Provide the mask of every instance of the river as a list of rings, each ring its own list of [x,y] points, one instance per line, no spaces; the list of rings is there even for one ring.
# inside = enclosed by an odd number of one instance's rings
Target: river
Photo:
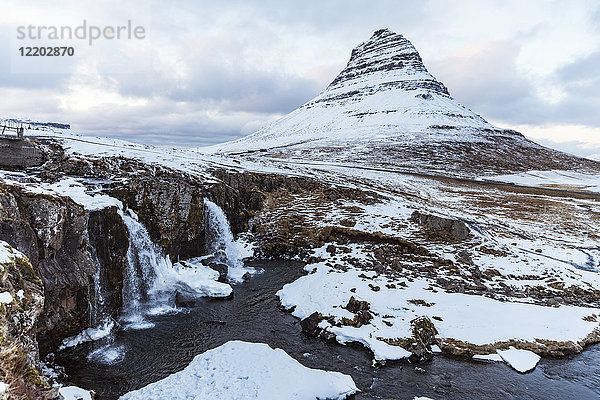
[[[183,369],[198,354],[234,339],[255,342],[263,342],[282,349],[308,367],[341,372],[352,376],[361,392],[355,396],[355,400],[380,399],[411,399],[417,395],[438,399],[600,399],[600,345],[589,346],[582,354],[558,359],[544,358],[532,373],[519,374],[503,363],[481,363],[437,354],[431,362],[419,365],[419,369],[406,362],[388,363],[385,367],[375,368],[371,366],[371,353],[359,346],[344,346],[301,334],[300,322],[280,307],[276,292],[285,284],[293,281],[303,274],[302,264],[294,262],[268,261],[258,262],[248,264],[262,267],[265,272],[234,288],[234,298],[227,300],[204,299],[197,307],[181,313],[151,317],[154,327],[143,330],[121,330],[116,332],[111,348],[123,350],[122,357],[111,365],[88,359],[87,355],[103,343],[86,343],[75,348],[67,349],[57,354],[57,363],[65,367],[69,383],[96,391],[98,399],[115,399],[126,392],[139,388]]]

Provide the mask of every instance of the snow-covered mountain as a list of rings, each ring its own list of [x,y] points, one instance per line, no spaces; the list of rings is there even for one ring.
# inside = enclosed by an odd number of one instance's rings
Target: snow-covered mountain
[[[352,52],[348,64],[325,90],[316,97],[274,123],[244,138],[205,149],[210,152],[227,153],[244,153],[262,150],[272,156],[281,156],[324,161],[358,162],[439,172],[452,170],[497,173],[538,169],[580,168],[585,161],[535,144],[519,133],[512,130],[498,128],[452,98],[447,88],[427,71],[417,50],[406,38],[387,29],[375,31],[370,39],[356,47]]]
[[[411,139],[411,133],[419,133],[419,139],[427,132],[435,132],[446,137],[457,135],[450,127],[484,129],[493,130],[498,129],[453,99],[444,85],[433,77],[426,69],[419,54],[413,45],[403,36],[385,29],[375,32],[371,38],[354,49],[347,65],[322,93],[275,123],[245,138],[226,144],[222,148],[229,151],[244,150],[250,148],[265,148],[317,141],[322,142],[332,142],[341,140],[374,139],[390,137],[398,139]]]

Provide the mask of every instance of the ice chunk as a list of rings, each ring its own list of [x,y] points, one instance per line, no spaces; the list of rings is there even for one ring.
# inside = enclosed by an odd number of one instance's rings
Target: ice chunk
[[[503,360],[501,356],[499,354],[495,353],[496,354],[477,355],[473,355],[473,359],[477,361],[485,361],[502,362]]]
[[[65,387],[60,387],[59,392],[63,400],[92,400],[92,397],[89,391],[80,388],[75,386],[69,386]]]
[[[536,366],[540,360],[540,356],[530,351],[517,349],[511,346],[508,350],[497,350],[497,352],[504,361],[513,368],[519,372],[524,373],[533,370]]]

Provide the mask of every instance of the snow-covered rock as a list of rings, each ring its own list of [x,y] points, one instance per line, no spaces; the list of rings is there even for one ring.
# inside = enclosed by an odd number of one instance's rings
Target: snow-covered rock
[[[195,259],[187,260],[184,264],[180,263],[175,263],[166,280],[170,280],[174,286],[184,284],[190,288],[196,295],[211,297],[226,297],[231,295],[232,289],[230,285],[226,283],[218,282],[219,277],[219,273],[207,266],[205,266]]]
[[[59,393],[62,400],[92,400],[92,396],[90,391],[74,386],[63,387],[59,388]]]
[[[138,390],[130,392],[121,397],[122,400],[171,399],[183,399],[224,400],[242,399],[246,400],[257,399],[264,400],[338,399],[344,399],[358,391],[351,377],[337,372],[330,372],[312,369],[303,366],[280,349],[273,349],[266,344],[237,341],[230,341],[219,347],[198,355],[184,370]]]
[[[504,361],[513,368],[519,372],[524,373],[533,370],[537,365],[541,357],[531,351],[525,350],[517,349],[511,346],[508,350],[497,350],[497,352]]]

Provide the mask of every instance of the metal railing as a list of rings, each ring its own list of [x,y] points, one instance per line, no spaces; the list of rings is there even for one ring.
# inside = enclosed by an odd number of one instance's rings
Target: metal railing
[[[26,127],[23,123],[12,121],[0,121],[0,137],[15,138],[22,140],[24,136],[24,131]],[[15,134],[15,136],[12,135],[13,131]]]

